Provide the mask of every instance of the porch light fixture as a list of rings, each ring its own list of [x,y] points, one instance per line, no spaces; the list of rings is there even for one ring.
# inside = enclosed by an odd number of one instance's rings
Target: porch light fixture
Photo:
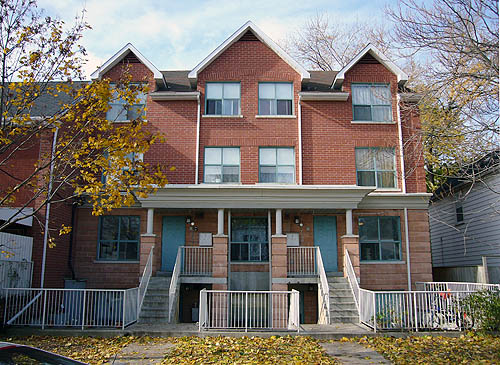
[[[295,224],[300,226],[301,228],[303,225],[303,224],[298,216],[295,216],[294,218],[294,222]]]

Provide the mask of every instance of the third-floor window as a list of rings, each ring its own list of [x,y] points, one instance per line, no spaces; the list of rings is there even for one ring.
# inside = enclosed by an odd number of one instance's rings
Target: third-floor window
[[[392,116],[391,97],[390,86],[386,84],[353,84],[351,86],[352,94],[353,116],[354,121],[390,122],[392,122]]]
[[[259,115],[292,115],[293,95],[293,84],[282,82],[277,83],[263,82],[259,84]]]
[[[240,83],[236,82],[227,82],[219,83],[211,82],[206,84],[206,115],[240,115]]]

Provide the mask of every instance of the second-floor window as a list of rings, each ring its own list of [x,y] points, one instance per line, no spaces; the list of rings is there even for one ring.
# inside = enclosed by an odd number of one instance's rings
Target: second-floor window
[[[111,108],[107,111],[106,118],[107,119],[114,122],[119,122],[136,120],[137,118],[146,116],[145,115],[146,97],[145,93],[140,92],[137,97],[137,104],[128,105],[125,100],[119,97],[117,92],[113,90],[113,95],[112,99],[109,104]],[[136,88],[141,85],[133,84],[129,87]]]
[[[276,83],[264,82],[259,84],[259,115],[292,115],[293,95],[293,83]]]
[[[207,147],[205,150],[204,183],[238,183],[240,180],[240,152],[239,148],[231,147]]]
[[[375,186],[378,188],[396,188],[395,155],[394,148],[356,148],[355,152],[357,179],[357,185],[362,186]]]
[[[277,148],[262,147],[259,151],[259,182],[264,183],[284,183],[291,184],[295,182],[295,162],[294,149],[292,148],[281,147]]]
[[[219,83],[211,82],[206,84],[206,115],[240,115],[240,83],[236,82],[229,82]]]
[[[353,121],[360,121],[387,122],[392,122],[392,116],[391,97],[390,86],[386,84],[355,84],[351,84],[353,112]]]

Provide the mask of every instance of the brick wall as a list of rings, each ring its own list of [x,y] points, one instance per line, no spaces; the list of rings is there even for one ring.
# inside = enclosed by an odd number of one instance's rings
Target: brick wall
[[[296,166],[298,166],[298,139],[297,118],[256,118],[258,111],[258,83],[263,81],[284,82],[293,82],[294,94],[293,110],[296,116],[297,111],[298,93],[301,87],[300,75],[270,49],[260,41],[237,41],[198,75],[198,89],[201,93],[202,102],[205,97],[205,83],[209,81],[236,81],[241,83],[241,117],[202,117],[200,133],[200,167],[199,180],[203,182],[203,162],[205,146],[235,146],[240,147],[241,164],[241,183],[246,184],[258,183],[259,147],[273,146],[294,147],[296,158]],[[298,177],[296,167],[296,182]]]

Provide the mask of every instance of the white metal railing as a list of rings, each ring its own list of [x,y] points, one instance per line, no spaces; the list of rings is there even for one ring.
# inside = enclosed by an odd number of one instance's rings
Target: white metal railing
[[[297,247],[287,247],[287,268],[289,276],[313,276],[317,275],[316,262],[316,257],[317,247],[311,246],[301,246]]]
[[[354,296],[356,306],[359,312],[360,294],[360,289],[358,281],[348,252],[346,248],[344,258],[344,266],[345,274],[347,274],[347,277],[352,291]]]
[[[138,296],[138,288],[123,290],[91,289],[43,289],[21,288],[4,288],[5,295],[4,324],[12,325],[39,326],[43,329],[47,327],[80,327],[84,329],[90,327],[107,327],[124,328],[137,320]]]
[[[486,284],[482,283],[460,282],[415,282],[416,286],[418,290],[427,291],[468,291],[491,290],[500,290],[500,284]]]
[[[230,329],[241,330],[293,330],[300,331],[299,306],[299,292],[295,290],[289,291],[227,291],[202,289],[200,293],[200,304],[199,331],[219,329],[224,330]]]
[[[170,283],[169,292],[169,309],[168,314],[169,322],[173,321],[175,315],[174,310],[177,306],[178,293],[180,286],[180,282],[179,278],[181,270],[182,258],[182,248],[179,246],[174,267]]]
[[[27,288],[31,287],[33,267],[33,262],[29,261],[16,261],[0,260],[0,287],[9,288]]]
[[[188,246],[181,246],[182,264],[181,271],[181,275],[190,276],[212,276],[212,261],[213,251],[212,247]]]
[[[32,261],[32,254],[33,238],[4,232],[0,232],[0,260],[19,261]]]
[[[361,289],[360,294],[360,321],[376,330],[429,330],[433,329],[446,330],[459,330],[470,329],[474,327],[470,310],[462,304],[462,300],[474,292],[470,291],[448,291],[444,292],[436,291],[391,291],[377,292]]]
[[[154,244],[151,248],[146,265],[144,269],[143,274],[141,278],[137,292],[138,297],[137,304],[138,302],[137,311],[137,316],[139,316],[142,306],[147,290],[152,273],[153,254],[154,248]]]
[[[328,281],[324,267],[321,254],[320,248],[316,247],[317,268],[319,277],[319,299],[318,308],[319,306],[318,315],[318,324],[330,324],[330,297]]]

